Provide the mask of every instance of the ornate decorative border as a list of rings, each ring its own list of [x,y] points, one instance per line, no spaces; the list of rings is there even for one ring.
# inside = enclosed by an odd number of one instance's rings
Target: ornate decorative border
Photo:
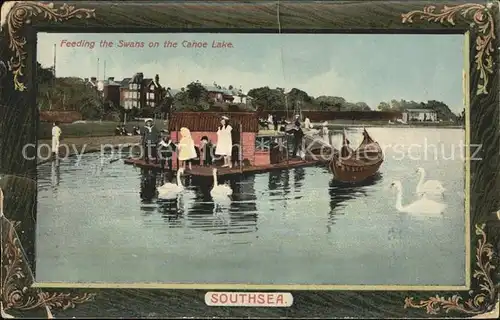
[[[56,308],[62,308],[63,310],[74,307],[79,304],[91,301],[95,296],[95,294],[85,293],[79,296],[73,296],[69,293],[50,293],[31,287],[34,279],[30,275],[29,267],[25,261],[21,245],[16,234],[16,229],[20,224],[19,222],[11,221],[3,215],[3,201],[4,197],[2,189],[0,189],[0,220],[2,232],[2,248],[1,263],[2,271],[0,293],[1,291],[1,308],[2,317],[7,318],[11,316],[3,311],[11,309],[22,311],[31,310],[39,308],[45,308],[50,319],[52,316],[51,309]]]
[[[495,32],[494,19],[490,10],[494,6],[491,2],[485,5],[481,4],[468,3],[454,6],[445,6],[436,14],[436,6],[430,5],[421,10],[415,10],[401,15],[403,23],[413,23],[413,18],[418,17],[422,20],[454,26],[457,14],[468,20],[472,19],[469,24],[472,29],[477,32],[476,39],[476,53],[474,58],[480,77],[475,95],[488,95],[489,76],[493,74],[493,41],[496,37]],[[462,303],[462,298],[459,293],[447,298],[438,295],[414,304],[414,298],[408,296],[405,300],[404,308],[425,308],[428,314],[438,314],[442,309],[447,313],[454,311],[471,315],[478,315],[492,311],[496,304],[499,291],[499,287],[493,283],[492,276],[495,266],[491,263],[494,253],[492,245],[486,242],[485,224],[475,226],[476,235],[480,236],[476,250],[476,269],[473,274],[473,278],[477,280],[479,284],[480,292],[469,291],[470,298]]]
[[[60,22],[75,18],[78,19],[86,19],[95,18],[95,9],[85,9],[81,8],[77,9],[73,6],[65,3],[56,9],[53,3],[40,3],[20,1],[14,3],[6,18],[6,22],[9,38],[9,48],[14,54],[8,63],[9,70],[14,74],[14,86],[16,91],[25,91],[26,87],[19,78],[23,76],[23,71],[27,54],[24,48],[26,41],[25,37],[18,35],[19,30],[26,24],[30,24],[32,18],[43,14],[43,19],[55,22]]]
[[[439,13],[435,13],[436,6],[431,5],[427,6],[422,10],[411,11],[401,15],[403,23],[413,23],[413,18],[419,17],[421,20],[425,20],[429,22],[437,22],[443,24],[455,25],[455,19],[457,15],[461,15],[465,19],[472,17],[472,21],[470,21],[470,27],[478,33],[476,40],[476,54],[474,58],[477,65],[477,69],[480,73],[480,80],[477,88],[476,95],[488,94],[489,75],[493,74],[493,62],[492,53],[494,52],[493,43],[495,36],[494,19],[490,10],[494,6],[491,2],[485,5],[469,3],[453,6],[443,6]]]
[[[7,231],[1,230],[5,234],[2,246],[2,291],[1,298],[3,310],[7,311],[11,309],[22,311],[31,310],[38,308],[49,308],[47,309],[60,308],[64,309],[73,308],[78,304],[92,301],[95,296],[93,293],[86,293],[79,296],[73,296],[69,293],[49,293],[35,288],[31,288],[32,280],[27,269],[20,244],[16,234],[16,229],[19,225],[19,222],[12,222],[2,216],[3,224],[8,224]]]
[[[1,216],[3,224],[9,224],[7,231],[2,230],[2,237],[7,241],[2,241],[2,276],[1,281],[2,289],[1,298],[3,310],[30,310],[38,308],[73,308],[78,304],[91,301],[96,294],[85,294],[73,297],[68,293],[47,293],[30,287],[32,281],[27,275],[29,271],[23,258],[23,254],[16,233],[17,222],[12,222]],[[455,26],[456,15],[471,20],[470,26],[476,33],[476,53],[474,57],[480,76],[475,95],[488,95],[489,78],[493,73],[494,64],[492,55],[495,50],[492,42],[496,38],[494,20],[491,12],[492,4],[464,4],[453,6],[444,6],[438,13],[435,6],[427,6],[422,10],[411,11],[401,15],[403,23],[413,23],[413,18]],[[492,274],[495,268],[492,262],[494,254],[493,246],[487,242],[484,224],[474,226],[476,233],[479,237],[476,252],[476,268],[473,277],[477,280],[480,292],[469,291],[469,299],[462,302],[462,297],[458,294],[448,298],[437,296],[415,303],[412,297],[406,297],[404,308],[425,308],[428,314],[438,314],[442,309],[446,312],[455,311],[471,315],[485,314],[494,308],[500,288],[492,281]],[[18,34],[25,24],[30,24],[32,17],[43,16],[44,20],[60,22],[72,19],[95,19],[95,9],[76,9],[73,5],[63,4],[56,9],[52,3],[14,2],[6,18],[9,40],[9,49],[14,53],[8,64],[9,71],[13,73],[15,90],[24,92],[27,88],[21,80],[27,55],[25,50],[26,38]]]
[[[497,303],[499,291],[499,286],[494,284],[492,277],[495,267],[492,262],[494,254],[493,246],[487,242],[487,237],[484,230],[485,224],[475,226],[476,235],[480,236],[477,246],[476,253],[476,269],[473,274],[473,278],[477,280],[480,292],[469,291],[470,298],[466,301],[462,303],[462,298],[458,293],[451,297],[445,298],[437,295],[426,300],[414,303],[414,298],[408,296],[405,300],[404,308],[425,308],[428,314],[438,314],[442,309],[447,313],[454,311],[471,315],[483,314],[492,311]]]

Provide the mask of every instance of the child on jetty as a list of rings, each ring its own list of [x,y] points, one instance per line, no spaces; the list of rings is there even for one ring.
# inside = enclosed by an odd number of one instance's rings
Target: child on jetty
[[[202,151],[203,157],[202,165],[204,166],[208,166],[212,165],[213,161],[213,145],[212,143],[207,136],[203,136],[201,139],[201,143],[200,147]]]
[[[190,130],[184,126],[180,131],[181,138],[178,146],[179,154],[178,158],[180,162],[180,166],[185,169],[186,163],[187,161],[189,166],[189,170],[193,169],[192,168],[191,160],[197,158],[197,154],[194,141],[191,136]]]
[[[172,160],[173,152],[177,152],[177,148],[173,141],[172,141],[168,132],[164,132],[162,139],[159,143],[158,150],[158,157],[160,160],[160,165],[162,170],[168,169],[170,171],[173,169],[172,164]]]

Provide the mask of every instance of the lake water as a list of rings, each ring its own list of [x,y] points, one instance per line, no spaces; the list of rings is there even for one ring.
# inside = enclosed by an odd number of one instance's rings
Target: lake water
[[[230,207],[214,213],[214,205],[210,197],[211,181],[184,181],[188,186],[181,200],[174,203],[141,199],[142,171],[119,161],[110,163],[110,155],[86,154],[78,162],[76,157],[61,161],[59,169],[51,163],[40,166],[38,172],[39,184],[36,253],[36,279],[40,282],[60,281],[71,282],[138,282],[371,285],[465,285],[465,243],[463,129],[434,129],[368,128],[369,132],[385,151],[386,158],[376,179],[357,186],[347,186],[334,183],[328,169],[323,167],[309,167],[252,175],[229,181],[234,193]],[[396,195],[389,187],[394,179],[403,183],[403,206],[417,200],[415,191],[419,176],[415,171],[419,166],[426,170],[426,179],[440,180],[446,189],[444,198],[437,200],[448,204],[443,216],[429,217],[401,213],[395,208]],[[348,131],[352,146],[357,146],[362,138],[359,129]]]

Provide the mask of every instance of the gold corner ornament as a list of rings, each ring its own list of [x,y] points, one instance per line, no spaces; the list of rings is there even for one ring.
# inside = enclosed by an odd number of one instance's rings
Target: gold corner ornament
[[[6,18],[6,25],[8,30],[9,40],[9,49],[15,54],[10,59],[8,63],[9,71],[13,72],[15,90],[20,91],[26,90],[26,86],[22,83],[20,79],[23,75],[23,71],[27,54],[24,47],[27,41],[25,37],[18,34],[25,24],[30,24],[32,18],[40,16],[45,20],[60,22],[72,19],[86,19],[95,18],[95,9],[76,8],[72,5],[64,4],[55,8],[53,3],[45,3],[25,1],[20,1],[14,3]]]
[[[2,312],[11,310],[24,311],[40,308],[45,308],[49,313],[53,308],[66,309],[73,308],[78,304],[92,301],[95,296],[93,293],[85,293],[75,296],[69,293],[55,293],[43,292],[40,288],[31,288],[32,282],[31,275],[27,276],[29,271],[23,256],[22,248],[16,235],[16,229],[19,225],[19,222],[11,222],[6,217],[1,217],[2,231],[2,265],[1,292]]]
[[[485,5],[474,3],[469,3],[453,6],[445,6],[438,12],[436,12],[436,6],[431,5],[427,6],[422,10],[411,11],[401,15],[403,23],[413,23],[413,19],[418,17],[422,20],[455,26],[455,17],[459,15],[468,20],[472,17],[470,24],[471,28],[476,27],[477,36],[475,42],[476,53],[474,57],[477,69],[480,74],[480,80],[475,95],[488,94],[489,76],[493,74],[493,59],[492,54],[494,51],[493,40],[496,38],[495,33],[494,19],[492,9],[494,4],[490,3]]]
[[[492,274],[495,269],[492,259],[494,254],[493,246],[486,242],[485,224],[475,225],[475,233],[479,236],[478,243],[476,250],[476,269],[473,274],[473,278],[477,280],[478,285],[480,289],[479,292],[469,291],[470,298],[462,303],[462,298],[458,293],[448,298],[437,295],[421,301],[417,303],[414,302],[414,298],[408,296],[405,300],[404,308],[425,308],[428,314],[436,315],[442,310],[446,313],[453,311],[470,315],[478,315],[490,312],[495,308],[498,299],[499,289],[494,283],[492,279]]]

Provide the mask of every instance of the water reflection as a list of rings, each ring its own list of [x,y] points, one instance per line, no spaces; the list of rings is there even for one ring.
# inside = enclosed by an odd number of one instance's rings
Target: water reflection
[[[304,168],[295,168],[293,171],[294,183],[294,187],[296,192],[300,192],[300,188],[303,186],[303,182],[305,177],[305,172]]]
[[[183,204],[182,197],[178,199],[159,201],[157,203],[157,210],[161,215],[164,222],[168,227],[173,228],[182,227],[183,225],[182,220],[184,212],[183,208]]]
[[[270,201],[282,201],[284,197],[287,200],[287,196],[290,192],[290,170],[277,170],[275,171],[271,171],[269,174],[268,186]]]
[[[382,179],[382,175],[379,172],[372,177],[361,182],[353,184],[354,183],[345,183],[334,180],[329,181],[329,189],[328,191],[330,198],[329,204],[330,208],[327,225],[327,233],[331,233],[331,228],[336,222],[339,216],[344,215],[344,203],[348,200],[356,198],[360,199],[361,198],[367,196],[367,191],[368,187],[373,185]]]
[[[211,232],[216,235],[220,234],[249,233],[257,231],[257,199],[255,189],[255,176],[239,177],[224,180],[220,177],[218,183],[227,183],[233,191],[230,201],[226,207],[216,211],[216,207],[210,194],[213,184],[213,179],[191,179],[187,177],[181,178],[185,189],[176,200],[165,200],[157,199],[156,186],[165,182],[175,182],[175,178],[164,181],[164,177],[158,173],[142,170],[141,175],[140,195],[142,215],[148,215],[156,213],[160,215],[163,222],[170,228],[178,228],[183,227]]]
[[[215,210],[216,207],[210,195],[212,184],[202,184],[197,186],[196,191],[196,196],[187,213],[186,218],[188,220],[190,228],[196,228],[216,234],[250,233],[256,231],[257,219],[257,214],[256,199],[254,186],[255,180],[254,176],[238,177],[232,178],[226,181],[221,181],[218,183],[227,183],[231,188],[233,192],[231,197],[231,201],[228,207],[224,207],[220,210]]]
[[[143,169],[141,169],[141,174],[140,197],[142,201],[143,202],[151,202],[156,196],[156,185],[157,179],[156,173],[151,170]]]
[[[57,158],[57,160],[52,161],[51,166],[51,186],[55,189],[59,186],[61,178],[60,167],[60,162]]]
[[[233,191],[232,201],[229,210],[230,215],[229,216],[230,220],[228,224],[228,233],[246,233],[258,230],[257,223],[258,216],[256,203],[257,199],[255,189],[255,176],[252,175],[245,178],[235,179],[230,182],[230,185]]]

